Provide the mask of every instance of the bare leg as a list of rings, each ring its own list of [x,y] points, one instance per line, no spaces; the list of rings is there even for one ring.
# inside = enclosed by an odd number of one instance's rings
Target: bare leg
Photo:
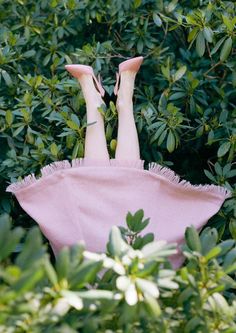
[[[133,103],[132,99],[133,95],[134,83],[136,73],[131,71],[125,71],[121,73],[121,78],[120,85],[117,98],[118,122],[118,135],[116,153],[115,155],[116,159],[140,159],[140,152],[139,145],[138,136],[133,113]]]
[[[99,107],[104,103],[100,94],[96,89],[91,75],[82,75],[78,78],[81,85],[84,97],[86,102],[87,118],[87,123],[90,123],[96,121],[96,123],[91,125],[86,128],[85,147],[85,152],[84,157],[109,160],[109,154],[107,148],[105,133],[103,116],[99,112],[97,109]]]

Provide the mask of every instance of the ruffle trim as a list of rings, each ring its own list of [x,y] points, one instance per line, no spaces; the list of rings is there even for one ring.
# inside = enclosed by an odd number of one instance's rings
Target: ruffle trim
[[[184,180],[181,180],[179,175],[177,175],[174,171],[167,167],[164,167],[154,162],[150,162],[152,163],[149,163],[149,171],[150,171],[163,177],[167,179],[172,183],[178,185],[179,187],[193,189],[198,191],[214,193],[218,195],[223,196],[226,198],[224,199],[228,198],[232,196],[232,192],[230,190],[225,187],[217,185],[211,184],[201,185],[203,184],[196,185],[192,184],[188,181],[183,179]]]
[[[22,180],[15,183],[10,184],[6,189],[7,192],[11,192],[15,194],[17,192],[40,180],[40,179],[48,176],[60,170],[72,168],[83,167],[90,167],[88,166],[97,167],[125,167],[139,169],[144,170],[144,160],[120,160],[114,159],[104,160],[85,158],[71,160],[71,164],[68,160],[54,162],[46,166],[41,169],[41,176],[37,179],[33,173],[27,176]],[[191,189],[198,191],[212,193],[222,196],[226,199],[232,196],[232,192],[228,189],[222,186],[210,184],[202,185],[194,185],[189,182],[185,180],[181,180],[179,175],[177,175],[174,171],[167,167],[164,167],[152,161],[149,165],[148,171],[163,177],[171,183],[176,185],[182,188]]]
[[[46,177],[60,170],[81,167],[125,167],[139,169],[144,169],[144,160],[123,160],[111,159],[103,160],[99,159],[83,158],[72,159],[71,163],[67,160],[58,161],[51,163],[40,169],[41,175],[37,179],[34,173],[27,176],[23,179],[17,182],[11,184],[6,188],[6,192],[10,192],[15,193],[29,186],[30,185],[35,183],[41,179]]]

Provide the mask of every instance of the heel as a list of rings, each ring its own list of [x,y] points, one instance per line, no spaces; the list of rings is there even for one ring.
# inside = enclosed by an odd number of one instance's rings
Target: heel
[[[120,78],[121,73],[125,71],[131,71],[137,73],[143,61],[143,57],[141,56],[139,57],[137,57],[129,59],[121,63],[120,62],[119,69],[119,73],[116,73],[116,83],[114,89],[114,94],[117,95],[118,91],[119,84]]]
[[[94,74],[93,70],[91,66],[83,65],[72,64],[70,65],[65,65],[66,70],[74,77],[78,79],[82,75],[91,75],[95,83],[95,86],[97,90],[98,90],[102,97],[105,95],[105,91],[102,86],[100,77],[99,75],[98,81]]]

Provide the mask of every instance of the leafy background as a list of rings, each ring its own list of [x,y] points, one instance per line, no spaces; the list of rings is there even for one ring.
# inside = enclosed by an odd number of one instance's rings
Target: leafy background
[[[117,116],[113,91],[116,71],[120,62],[134,56],[143,55],[145,60],[136,79],[135,102],[135,117],[139,135],[142,158],[149,162],[154,161],[172,168],[181,176],[194,184],[211,183],[227,186],[233,193],[233,197],[225,202],[220,212],[209,221],[209,225],[216,228],[218,241],[236,237],[235,163],[236,137],[235,123],[236,115],[236,63],[235,59],[236,21],[236,4],[231,1],[153,1],[149,0],[121,1],[42,0],[38,1],[24,0],[12,1],[2,0],[0,4],[0,140],[0,212],[12,218],[14,226],[22,226],[28,230],[34,223],[22,210],[14,198],[5,191],[7,185],[31,173],[40,174],[40,168],[53,161],[83,157],[83,151],[86,123],[84,99],[76,81],[69,76],[63,66],[68,63],[81,63],[93,66],[96,74],[101,73],[103,84],[106,90],[107,109],[103,110],[106,123],[106,134],[110,155],[114,156],[117,131]]]
[[[40,1],[4,1],[1,5],[1,52],[0,56],[1,76],[0,124],[1,128],[1,210],[19,217],[19,208],[4,191],[8,183],[33,172],[38,173],[41,167],[52,161],[82,157],[86,123],[84,102],[76,81],[70,78],[64,68],[65,63],[82,63],[92,65],[96,73],[101,72],[108,97],[112,94],[118,64],[127,58],[141,54],[146,58],[136,81],[135,106],[135,114],[140,140],[142,158],[148,162],[153,161],[169,166],[183,177],[195,183],[208,182],[229,186],[236,174],[233,163],[236,149],[235,120],[235,94],[236,77],[234,56],[235,30],[235,6],[234,2],[218,1],[213,3],[180,1],[165,2],[147,1]],[[112,103],[106,113],[106,134],[112,156],[117,126],[117,116]],[[236,217],[232,207],[235,202],[231,201],[226,212],[221,214],[221,229],[225,226],[230,217]]]
[[[83,150],[86,122],[84,100],[76,81],[72,79],[64,69],[66,63],[81,63],[93,66],[96,73],[101,72],[103,83],[107,91],[108,108],[105,113],[106,123],[106,134],[111,157],[114,153],[117,126],[117,115],[113,103],[109,104],[109,100],[115,102],[112,92],[115,81],[115,73],[119,63],[130,57],[143,55],[145,60],[137,77],[135,97],[135,116],[139,133],[142,158],[148,162],[153,161],[169,166],[183,177],[193,183],[213,183],[227,186],[234,190],[235,171],[234,162],[236,146],[235,123],[235,93],[236,79],[234,49],[235,45],[235,2],[182,1],[178,2],[134,1],[30,1],[5,1],[1,2],[1,35],[0,71],[1,83],[0,115],[1,165],[1,210],[13,216],[16,224],[26,223],[27,218],[10,195],[5,193],[5,189],[8,184],[32,172],[38,174],[41,167],[53,161],[83,157]],[[222,233],[227,232],[230,218],[233,224],[236,214],[234,210],[235,199],[227,202],[218,217],[218,226]]]

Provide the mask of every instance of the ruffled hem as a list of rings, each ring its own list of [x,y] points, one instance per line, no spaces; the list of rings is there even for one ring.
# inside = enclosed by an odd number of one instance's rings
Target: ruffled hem
[[[177,175],[174,171],[167,167],[164,167],[154,162],[150,162],[152,163],[149,163],[149,171],[159,175],[167,179],[172,183],[182,188],[186,188],[193,189],[198,191],[214,193],[218,195],[223,196],[226,198],[232,197],[232,192],[228,189],[225,187],[217,185],[212,184],[208,184],[202,185],[203,184],[194,185],[192,184],[188,181],[183,179],[181,180],[179,175]]]
[[[137,169],[144,170],[144,160],[127,160],[109,159],[105,160],[86,158],[79,158],[71,161],[71,164],[68,160],[58,161],[54,162],[46,166],[41,169],[41,176],[37,179],[33,173],[27,176],[22,180],[15,183],[10,184],[6,189],[7,192],[17,193],[19,191],[37,182],[42,178],[44,178],[60,170],[81,167],[115,167],[132,168]],[[181,188],[192,189],[198,191],[212,193],[217,195],[222,196],[226,199],[232,196],[232,192],[228,189],[222,186],[210,184],[202,185],[203,184],[195,185],[191,184],[190,182],[185,180],[181,180],[179,175],[177,175],[174,171],[167,167],[164,167],[154,162],[150,162],[148,166],[148,170],[145,170],[162,177],[169,182]]]

